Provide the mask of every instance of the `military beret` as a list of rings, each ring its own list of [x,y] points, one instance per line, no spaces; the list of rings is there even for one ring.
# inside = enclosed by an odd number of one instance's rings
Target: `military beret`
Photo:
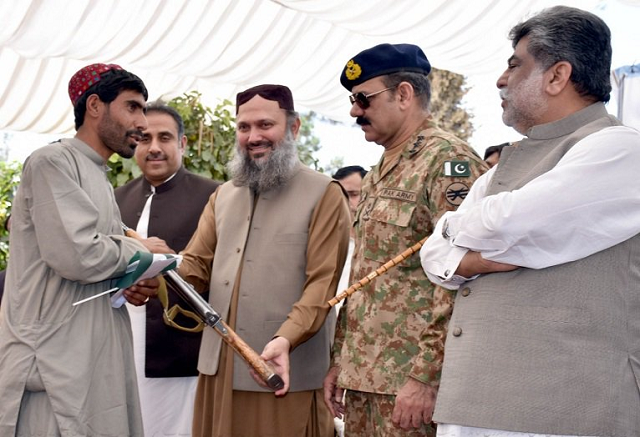
[[[288,87],[281,85],[263,84],[248,89],[237,94],[236,99],[236,115],[240,106],[250,100],[255,96],[258,95],[265,99],[278,102],[280,108],[289,111],[294,111],[294,106],[292,94]]]
[[[388,44],[384,43],[370,48],[361,52],[348,61],[341,75],[340,79],[341,83],[347,90],[351,91],[353,87],[375,77],[398,72],[412,72],[421,73],[427,75],[431,71],[431,66],[425,54],[418,46],[411,44]]]
[[[101,75],[112,70],[122,70],[122,67],[116,64],[110,64],[96,63],[84,67],[75,73],[69,81],[68,89],[68,93],[74,107],[83,94],[93,85],[101,80]]]

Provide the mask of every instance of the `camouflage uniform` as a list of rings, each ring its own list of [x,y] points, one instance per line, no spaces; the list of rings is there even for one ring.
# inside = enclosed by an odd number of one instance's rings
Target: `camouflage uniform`
[[[407,431],[397,427],[389,419],[392,415],[395,405],[395,395],[387,395],[370,393],[350,390],[345,393],[345,416],[349,418],[345,425],[346,436],[351,437],[357,436],[376,437],[380,436],[389,437],[413,437],[436,436],[436,424],[432,423],[428,424],[422,423],[420,427]]]
[[[409,376],[437,388],[442,364],[447,323],[452,310],[452,296],[449,292],[430,283],[421,267],[419,257],[414,255],[350,296],[340,312],[331,364],[341,367],[337,385],[351,390],[395,396]],[[380,173],[381,162],[363,179],[362,196],[355,218],[356,246],[352,260],[351,283],[359,280],[426,236],[431,234],[438,219],[444,212],[455,209],[462,201],[474,180],[487,170],[486,164],[463,142],[454,136],[440,130],[429,117],[405,144],[402,152],[384,174]],[[463,176],[445,176],[445,170],[457,167],[462,161]]]

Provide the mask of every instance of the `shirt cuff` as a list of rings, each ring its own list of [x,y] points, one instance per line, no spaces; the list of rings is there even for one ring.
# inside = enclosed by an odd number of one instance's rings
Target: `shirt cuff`
[[[286,320],[281,326],[273,337],[273,338],[280,337],[284,337],[290,342],[291,346],[291,352],[300,344],[298,342],[302,335],[299,328],[298,328],[292,323],[287,323],[290,321]]]
[[[471,279],[455,274],[456,271],[463,257],[468,251],[468,249],[450,246],[445,254],[432,254],[427,248],[421,255],[422,266],[431,282],[444,287],[448,289],[455,290],[463,283]]]

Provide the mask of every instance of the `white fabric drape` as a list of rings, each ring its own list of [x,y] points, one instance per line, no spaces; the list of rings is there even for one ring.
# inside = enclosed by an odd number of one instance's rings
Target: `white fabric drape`
[[[64,133],[73,129],[73,113],[66,93],[67,81],[76,70],[91,62],[117,63],[139,75],[148,86],[151,98],[175,96],[194,89],[203,93],[205,103],[212,106],[223,98],[233,99],[238,90],[260,83],[283,83],[291,88],[299,107],[313,110],[331,119],[349,121],[347,95],[337,79],[346,61],[359,51],[381,42],[420,44],[434,66],[465,74],[474,93],[490,92],[497,103],[495,80],[504,67],[511,50],[506,37],[509,28],[530,13],[556,3],[571,4],[590,11],[598,0],[553,1],[549,0],[420,0],[29,0],[0,0],[0,129],[24,131]]]

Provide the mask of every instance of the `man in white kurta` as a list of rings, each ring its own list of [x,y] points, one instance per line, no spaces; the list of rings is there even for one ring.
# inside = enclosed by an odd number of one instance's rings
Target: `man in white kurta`
[[[514,51],[497,83],[503,103],[503,121],[526,137],[502,150],[498,165],[479,179],[457,211],[443,216],[421,251],[422,264],[431,281],[458,291],[446,341],[442,377],[434,415],[440,437],[564,437],[577,436],[624,437],[640,435],[639,351],[640,267],[640,184],[636,175],[640,154],[640,133],[622,125],[604,109],[611,89],[609,78],[611,51],[609,28],[599,17],[579,9],[558,6],[545,10],[510,30]]]
[[[75,138],[61,140],[37,150],[25,162],[21,182],[12,207],[12,227],[7,283],[0,320],[0,392],[3,398],[0,413],[0,435],[93,436],[141,436],[142,428],[135,374],[129,317],[125,308],[113,309],[108,295],[77,306],[72,303],[112,288],[115,278],[123,275],[131,257],[145,246],[122,235],[119,212],[106,173],[106,160],[114,152],[130,158],[139,138],[139,131],[147,125],[144,113],[146,90],[139,78],[113,65],[95,64],[78,71],[70,84],[70,94],[76,110],[77,134]],[[158,281],[153,279],[127,289],[124,294],[130,303],[141,305],[156,293]]]

